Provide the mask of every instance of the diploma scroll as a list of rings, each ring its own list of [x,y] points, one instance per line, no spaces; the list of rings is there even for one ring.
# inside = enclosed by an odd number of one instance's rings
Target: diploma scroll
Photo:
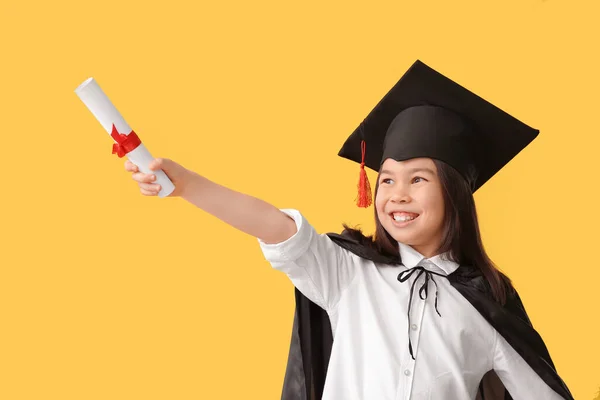
[[[126,155],[128,159],[138,167],[140,171],[147,174],[151,173],[155,175],[156,179],[153,183],[159,184],[162,188],[158,193],[158,197],[167,197],[175,188],[173,184],[163,170],[151,171],[149,167],[150,162],[154,159],[136,134],[129,126],[93,78],[87,78],[75,91],[75,92],[115,142],[113,145],[113,153],[121,157]]]

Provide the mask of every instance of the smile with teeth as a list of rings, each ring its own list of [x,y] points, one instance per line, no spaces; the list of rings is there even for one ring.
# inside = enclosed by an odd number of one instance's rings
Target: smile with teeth
[[[395,221],[400,222],[404,222],[411,221],[417,218],[419,214],[408,213],[403,212],[399,213],[392,213],[392,217]]]

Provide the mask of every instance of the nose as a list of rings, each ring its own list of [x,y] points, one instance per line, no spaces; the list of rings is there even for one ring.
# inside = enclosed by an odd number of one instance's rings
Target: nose
[[[398,203],[406,203],[411,201],[411,199],[406,189],[404,188],[400,188],[396,190],[395,190],[393,194],[391,195],[390,200],[391,202]]]

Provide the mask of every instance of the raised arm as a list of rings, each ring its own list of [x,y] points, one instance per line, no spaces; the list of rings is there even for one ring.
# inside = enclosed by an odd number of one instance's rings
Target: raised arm
[[[178,196],[234,227],[257,238],[267,260],[277,269],[287,274],[296,287],[306,296],[324,309],[329,310],[337,304],[343,291],[348,287],[359,267],[359,257],[338,246],[325,234],[319,234],[297,210],[285,209],[281,210],[263,200],[241,193],[218,184],[168,159],[156,159],[148,166],[152,171],[162,169],[176,186],[170,196]],[[135,165],[127,161],[125,165],[126,170],[133,172],[132,178],[138,182],[142,193],[149,196],[157,195],[161,187],[153,182],[151,174],[140,173]]]
[[[176,189],[170,196],[178,196],[232,226],[261,240],[265,243],[277,243],[285,241],[296,233],[296,225],[293,219],[272,205],[262,200],[246,194],[238,192],[216,183],[192,171],[169,159],[156,159],[149,166],[152,171],[163,169],[175,185]],[[133,172],[132,178],[138,182],[142,193],[149,196],[157,194],[160,189],[159,185],[153,183],[152,174],[142,174],[132,162],[126,160],[125,167],[127,171]]]

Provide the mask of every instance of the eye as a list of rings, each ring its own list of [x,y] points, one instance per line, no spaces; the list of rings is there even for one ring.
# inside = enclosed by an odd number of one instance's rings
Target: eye
[[[426,181],[426,179],[421,177],[417,177],[419,176],[415,177],[414,177],[412,181],[413,182],[418,179],[420,179],[424,181]]]
[[[385,178],[381,180],[381,183],[386,183],[384,182],[389,181],[392,179],[388,178]]]

